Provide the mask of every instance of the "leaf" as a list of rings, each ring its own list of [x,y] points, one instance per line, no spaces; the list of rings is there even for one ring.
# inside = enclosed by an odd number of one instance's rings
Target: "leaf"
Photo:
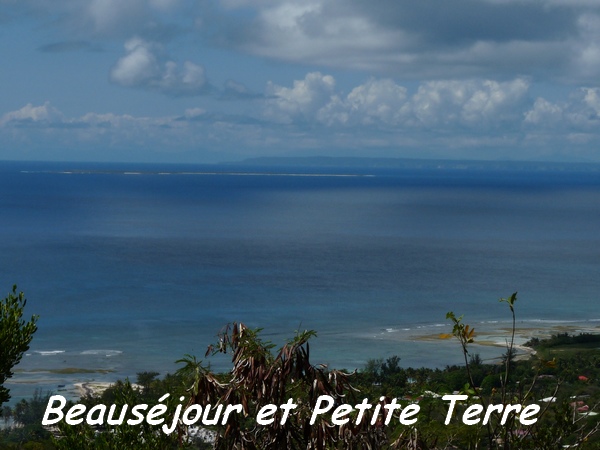
[[[542,361],[543,364],[547,367],[551,368],[555,368],[557,364],[556,358],[551,359],[553,360],[547,361]]]
[[[514,313],[514,303],[516,302],[517,298],[517,292],[515,292],[508,298],[501,298],[500,297],[499,302],[506,302],[509,306],[512,312],[513,311]]]

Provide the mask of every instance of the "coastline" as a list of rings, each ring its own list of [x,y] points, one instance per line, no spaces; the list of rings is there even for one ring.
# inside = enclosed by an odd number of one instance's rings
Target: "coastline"
[[[52,367],[57,361],[51,356],[41,357],[47,366],[30,368],[18,366],[14,376],[7,384],[13,397],[10,403],[16,403],[22,398],[30,398],[36,388],[62,395],[71,400],[76,400],[87,395],[100,395],[111,385],[120,379],[135,379],[136,373],[125,374],[111,371],[97,366],[77,369],[73,368],[68,369]],[[465,363],[456,337],[442,338],[441,335],[451,333],[451,324],[424,324],[409,328],[385,329],[376,334],[368,334],[351,333],[355,342],[370,346],[386,342],[387,348],[396,349],[402,360],[401,365],[405,367],[422,367],[411,363],[409,350],[414,353],[425,353],[440,366]],[[546,338],[558,333],[567,333],[574,335],[581,333],[600,334],[600,321],[552,321],[524,320],[516,323],[514,347],[517,351],[517,359],[529,358],[535,355],[535,350],[522,345],[532,338]],[[509,322],[489,321],[474,322],[475,333],[474,342],[468,346],[471,354],[479,354],[486,363],[493,363],[499,361],[506,350],[507,343],[512,331]],[[372,358],[384,358],[392,355],[391,350],[380,354],[372,353]],[[324,349],[320,348],[320,352],[314,352],[313,363],[319,363]],[[364,366],[364,361],[356,367],[344,367],[350,370]],[[329,363],[330,367],[340,368],[341,366]],[[440,354],[445,355],[443,360],[439,359]],[[216,372],[220,371],[218,367],[213,367]],[[319,342],[314,348],[320,347]]]
[[[79,394],[79,399],[87,396],[96,396],[100,395],[115,383],[111,382],[82,382],[80,383],[74,383],[73,387],[74,386]]]
[[[600,323],[596,321],[590,322],[581,322],[549,323],[544,326],[533,326],[537,321],[521,321],[516,324],[514,338],[513,347],[517,352],[516,359],[528,359],[537,354],[533,348],[523,345],[528,341],[533,338],[545,339],[560,333],[567,333],[570,335],[577,335],[583,333],[600,334]],[[474,354],[479,350],[492,348],[497,349],[502,352],[506,352],[512,333],[512,328],[504,326],[505,324],[495,324],[500,326],[495,328],[493,323],[485,322],[475,325],[474,343],[470,344],[470,348]],[[416,335],[414,339],[420,341],[434,343],[446,338],[439,337],[441,333],[436,334]],[[451,337],[447,339],[456,343],[456,338]],[[497,359],[502,359],[500,354]]]

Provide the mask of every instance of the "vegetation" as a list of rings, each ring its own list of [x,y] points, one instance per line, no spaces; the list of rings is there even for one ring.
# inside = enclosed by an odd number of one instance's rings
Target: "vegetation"
[[[311,331],[299,333],[275,354],[271,353],[272,345],[261,340],[257,331],[248,329],[242,324],[234,324],[221,333],[218,346],[209,348],[207,354],[220,352],[232,354],[233,369],[226,379],[220,380],[204,369],[195,372],[196,376],[188,390],[190,394],[188,404],[197,404],[202,406],[220,404],[242,404],[242,413],[231,416],[227,423],[220,427],[215,443],[215,449],[296,449],[323,448],[325,443],[334,448],[380,448],[388,440],[381,428],[370,426],[371,414],[367,412],[366,420],[359,424],[334,425],[329,417],[319,417],[314,423],[311,418],[319,397],[323,395],[329,396],[338,404],[356,400],[357,390],[350,385],[351,375],[345,372],[312,365],[309,360],[310,350],[308,341],[315,333]],[[280,406],[287,403],[292,398],[296,407],[286,420],[283,419],[283,410],[277,409],[270,424],[258,425],[255,420],[259,411],[268,405]],[[187,360],[187,371],[192,364]]]
[[[168,434],[163,432],[160,425],[151,425],[144,421],[138,425],[128,425],[125,420],[121,425],[112,425],[90,426],[85,423],[73,426],[67,424],[63,421],[59,425],[55,436],[52,440],[55,448],[61,450],[93,450],[97,449],[108,450],[169,449],[183,448],[211,448],[199,441],[195,443],[185,442],[178,433]],[[99,396],[88,396],[77,402],[84,405],[89,409],[98,405],[115,405],[118,417],[124,405],[132,405],[147,404],[151,407],[160,403],[159,398],[167,392],[171,393],[169,400],[164,402],[167,409],[166,417],[170,417],[175,409],[176,400],[183,392],[181,379],[168,375],[162,380],[155,379],[149,380],[145,373],[140,373],[136,385],[131,384],[128,380],[118,382]],[[149,381],[145,387],[138,387],[140,381]],[[130,414],[126,418],[132,418]]]
[[[43,394],[41,390],[36,389],[31,399],[18,402],[13,408],[6,407],[3,411],[3,415],[7,423],[10,417],[18,426],[4,429],[0,435],[0,448],[47,449],[54,449],[50,432],[43,427],[41,423],[50,395],[49,393]]]
[[[12,292],[9,293],[7,297],[0,301],[0,406],[10,399],[9,390],[3,385],[13,374],[12,370],[15,365],[19,363],[25,351],[29,350],[29,345],[37,328],[37,316],[32,316],[28,323],[22,319],[24,309],[26,304],[26,300],[22,292],[17,293],[17,287],[13,286]]]
[[[402,368],[400,356],[369,360],[362,370],[350,373],[311,364],[309,341],[316,333],[309,331],[299,332],[279,349],[261,338],[261,333],[239,324],[228,326],[219,335],[218,345],[210,346],[205,358],[220,352],[231,355],[232,369],[227,373],[213,373],[208,364],[189,355],[180,360],[181,370],[159,379],[157,372],[138,372],[136,383],[118,382],[101,395],[85,397],[79,401],[89,409],[99,405],[165,404],[167,423],[173,424],[173,432],[167,435],[159,424],[89,426],[83,423],[74,427],[61,422],[51,438],[49,431],[36,429],[49,396],[36,392],[32,401],[22,401],[4,415],[12,415],[19,427],[3,432],[0,448],[123,449],[215,448],[226,449],[550,449],[562,448],[600,449],[598,418],[594,416],[600,401],[600,352],[590,344],[600,339],[594,335],[556,335],[546,340],[536,339],[529,343],[539,352],[529,360],[515,359],[514,338],[516,293],[503,300],[508,305],[513,321],[513,329],[501,364],[486,364],[470,350],[476,337],[474,329],[453,313],[447,315],[453,326],[452,333],[440,337],[458,340],[464,359],[464,366],[451,365],[444,369]],[[191,438],[191,430],[176,412],[195,405],[204,409],[218,405],[240,405],[240,411],[229,415],[228,419],[207,426],[214,434],[214,443]],[[320,415],[311,424],[312,414],[322,394],[331,397],[336,405],[358,405],[365,397],[375,408],[365,411],[360,424],[356,408],[348,414],[349,422],[338,424],[330,411]],[[383,407],[397,401],[404,406],[419,404],[416,423],[408,425],[400,423],[398,410],[389,416]],[[499,415],[508,405],[535,405],[540,405],[536,423],[523,423],[517,411]],[[462,420],[464,412],[493,408],[488,421],[467,425]],[[453,416],[448,418],[449,402],[440,397],[451,393],[468,395],[466,399],[457,402]],[[271,422],[258,424],[257,414],[275,404]],[[291,399],[296,406],[283,421],[285,411],[278,407]]]
[[[600,343],[600,335],[588,333],[581,333],[577,335],[570,335],[566,332],[553,335],[550,338],[542,340],[538,338],[533,338],[525,343],[526,346],[540,350],[554,349],[559,347],[563,347],[567,346],[571,348],[596,348]]]

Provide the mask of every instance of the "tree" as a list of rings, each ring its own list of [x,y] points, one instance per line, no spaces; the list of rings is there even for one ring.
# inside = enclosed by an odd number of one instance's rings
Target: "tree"
[[[13,375],[12,368],[21,361],[23,353],[29,349],[29,345],[37,328],[36,324],[38,316],[32,316],[29,322],[25,322],[22,318],[24,309],[26,304],[26,300],[22,292],[17,293],[16,284],[7,297],[0,301],[0,405],[6,402],[10,399],[9,390],[4,387],[4,383]]]
[[[159,372],[152,371],[148,372],[149,371],[139,372],[138,371],[136,383],[142,386],[144,395],[147,395],[150,391],[152,383],[157,380],[156,379],[159,374],[160,376]]]
[[[203,408],[216,404],[241,405],[242,413],[230,415],[227,423],[216,427],[215,449],[257,450],[262,449],[314,449],[337,448],[351,449],[368,448],[383,448],[388,439],[384,426],[371,426],[372,414],[369,410],[364,415],[364,420],[357,424],[350,422],[343,425],[335,425],[329,416],[320,416],[314,423],[309,420],[320,395],[330,396],[336,404],[357,402],[356,390],[350,383],[351,374],[310,364],[308,340],[316,334],[312,331],[300,332],[276,353],[272,353],[273,345],[260,339],[259,330],[251,330],[241,323],[235,323],[223,330],[219,337],[219,343],[207,351],[207,356],[216,353],[231,353],[233,368],[226,377],[219,377],[205,368],[194,358],[189,356],[177,362],[185,364],[180,374],[191,377],[188,383],[189,400],[187,406],[199,405]],[[268,425],[259,425],[256,421],[257,413],[265,407],[285,404],[291,399],[294,403],[294,410],[285,421],[280,409],[273,413],[276,417]]]
[[[90,426],[84,421],[77,425],[70,425],[63,421],[59,422],[57,426],[60,434],[58,438],[53,438],[54,449],[62,450],[123,450],[156,449],[164,450],[191,447],[183,442],[179,442],[177,433],[167,434],[162,431],[162,425],[150,425],[146,419],[137,425],[128,424],[128,419],[134,419],[130,411],[123,422],[117,425],[104,424],[100,426]],[[147,403],[153,406],[157,402],[147,397],[142,397],[142,393],[127,380],[125,382],[119,381],[105,392],[112,391],[110,403],[116,405],[117,417],[126,405],[132,406]],[[92,405],[105,405],[109,403],[102,397],[89,397],[83,401],[87,406],[89,411]],[[165,415],[170,418],[174,410],[177,396],[173,395],[165,404],[169,408]]]
[[[3,407],[0,414],[3,418],[5,426],[5,428],[8,427],[8,424],[10,420],[12,417],[12,409],[8,406],[7,405]]]

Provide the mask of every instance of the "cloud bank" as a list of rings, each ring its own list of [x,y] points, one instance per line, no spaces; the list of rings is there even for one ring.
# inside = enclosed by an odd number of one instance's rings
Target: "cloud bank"
[[[242,26],[233,27],[230,16],[223,14],[220,18],[224,25],[217,37],[223,44],[257,55],[289,62],[368,71],[410,78],[448,79],[457,77],[526,76],[598,83],[594,78],[600,75],[600,48],[597,43],[600,32],[600,4],[591,1],[479,0],[457,0],[452,2],[391,0],[373,3],[362,0],[309,0],[303,3],[287,0],[274,2],[257,0],[245,2],[223,2],[227,11],[252,8],[254,14],[245,16]]]
[[[213,2],[192,2],[184,0],[84,0],[77,2],[70,0],[3,0],[7,19],[33,15],[60,34],[80,42],[96,39],[128,40],[138,36],[146,41],[165,44],[182,35],[194,36],[219,47],[271,59],[306,65],[357,70],[375,74],[414,79],[445,79],[461,77],[499,77],[530,76],[572,82],[596,83],[600,70],[600,3],[593,1],[561,0],[456,0],[451,2],[396,0],[385,0],[373,3],[362,0],[224,0]]]
[[[269,81],[262,96],[254,99],[254,114],[241,115],[224,112],[217,113],[198,107],[188,109],[175,116],[143,117],[89,112],[79,117],[68,117],[49,103],[38,106],[29,104],[17,110],[5,113],[0,119],[0,138],[47,141],[65,139],[69,135],[82,145],[105,146],[107,150],[136,145],[151,153],[169,152],[176,146],[182,153],[198,148],[228,155],[249,156],[260,150],[263,154],[279,154],[282,147],[310,154],[336,154],[361,149],[371,156],[391,156],[402,150],[415,157],[477,158],[495,159],[500,149],[515,158],[525,149],[536,159],[595,159],[589,144],[599,144],[600,108],[600,88],[591,87],[575,89],[560,103],[532,96],[529,80],[521,78],[505,81],[483,80],[440,80],[423,82],[412,90],[387,78],[371,78],[345,93],[336,87],[336,79],[331,75],[312,72],[285,87]],[[130,78],[128,82],[146,85],[151,82],[162,82],[165,72],[149,72],[159,74],[149,78]]]
[[[180,151],[200,155],[213,151],[243,156],[299,153],[434,157],[533,158],[598,160],[600,97],[600,3],[592,0],[420,0],[383,0],[375,3],[362,0],[220,0],[208,3],[188,0],[0,0],[3,12],[0,19],[19,46],[27,43],[39,59],[19,71],[36,79],[27,87],[23,77],[13,77],[13,85],[23,85],[19,99],[12,98],[0,119],[0,140],[6,148],[42,147],[48,143],[105,149],[128,148],[151,154]],[[52,82],[65,73],[77,85],[97,107],[89,109],[69,83]],[[77,79],[76,55],[98,68]],[[55,70],[46,80],[39,73],[40,62]],[[45,98],[39,83],[46,81],[49,94]],[[23,47],[9,55],[17,63]],[[103,94],[93,95],[100,82]]]

